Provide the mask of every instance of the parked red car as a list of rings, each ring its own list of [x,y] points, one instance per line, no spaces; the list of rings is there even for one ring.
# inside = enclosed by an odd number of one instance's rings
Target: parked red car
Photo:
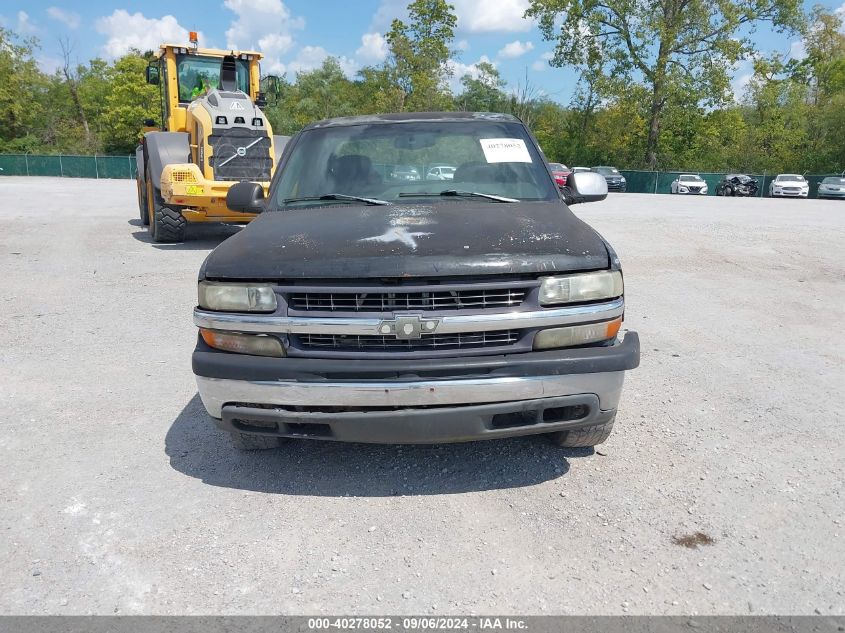
[[[567,178],[570,173],[570,169],[562,163],[548,163],[553,176],[558,186],[565,186]]]

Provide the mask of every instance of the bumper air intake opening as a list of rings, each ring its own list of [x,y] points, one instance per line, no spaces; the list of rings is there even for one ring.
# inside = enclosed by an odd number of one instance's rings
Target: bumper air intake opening
[[[313,423],[285,423],[285,434],[289,436],[308,437],[331,437],[333,434],[329,424]]]
[[[555,407],[548,408],[542,411],[542,422],[556,422],[571,421],[586,418],[590,411],[588,406],[584,405],[569,405],[571,406]]]
[[[492,428],[497,429],[518,427],[525,426],[529,426],[537,423],[538,419],[538,412],[535,410],[519,411],[497,414],[493,416],[490,424]]]

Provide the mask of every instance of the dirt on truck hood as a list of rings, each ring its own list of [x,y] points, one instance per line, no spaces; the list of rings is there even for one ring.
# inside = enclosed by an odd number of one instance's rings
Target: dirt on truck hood
[[[207,279],[254,279],[416,277],[556,272],[607,268],[609,264],[608,253],[600,236],[559,202],[500,203],[482,200],[377,206],[337,204],[265,212],[241,231],[218,246],[207,258],[202,273]]]

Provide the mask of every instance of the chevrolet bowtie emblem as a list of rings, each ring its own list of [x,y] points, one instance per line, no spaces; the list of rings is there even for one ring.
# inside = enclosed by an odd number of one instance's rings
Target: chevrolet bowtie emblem
[[[439,320],[435,319],[422,319],[418,316],[398,316],[393,320],[384,320],[379,323],[378,328],[378,333],[385,336],[394,335],[398,339],[420,339],[423,333],[434,333],[439,325]]]

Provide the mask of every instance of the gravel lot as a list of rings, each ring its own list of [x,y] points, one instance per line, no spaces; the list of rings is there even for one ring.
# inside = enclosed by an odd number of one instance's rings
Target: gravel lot
[[[296,441],[274,452],[239,454],[205,416],[190,369],[196,272],[206,254],[237,227],[193,227],[184,245],[153,245],[138,221],[133,181],[113,181],[0,177],[0,402],[8,414],[0,427],[0,614],[420,613],[845,614],[842,474],[845,470],[845,345],[837,329],[845,320],[845,204],[837,201],[699,198],[622,194],[574,209],[613,243],[626,267],[627,327],[639,331],[643,346],[642,367],[629,373],[615,433],[597,452],[554,448],[541,437],[434,447],[369,446]],[[689,548],[678,542],[699,532],[713,543]]]

